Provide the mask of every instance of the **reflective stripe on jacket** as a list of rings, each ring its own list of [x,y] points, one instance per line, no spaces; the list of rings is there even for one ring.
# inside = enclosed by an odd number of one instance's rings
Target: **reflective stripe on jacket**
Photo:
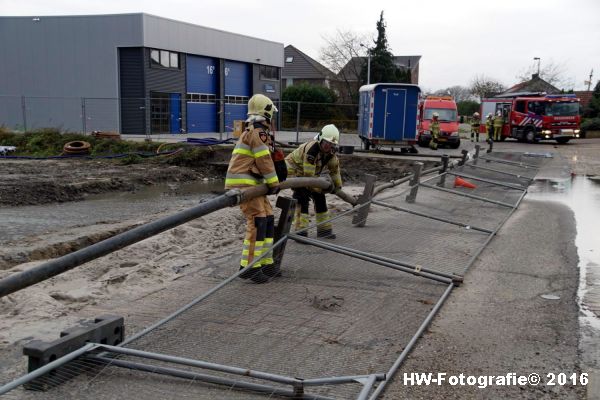
[[[342,182],[339,164],[339,160],[335,154],[325,154],[320,151],[319,141],[313,140],[303,144],[291,153],[285,159],[289,176],[304,177],[308,177],[319,176],[326,166],[330,176],[336,188],[342,188]]]
[[[266,183],[271,187],[279,186],[279,183],[273,161],[271,157],[271,151],[269,147],[270,139],[266,131],[262,128],[254,126],[249,126],[241,135],[233,151],[229,164],[225,181],[225,188],[227,189],[239,187],[254,186]]]

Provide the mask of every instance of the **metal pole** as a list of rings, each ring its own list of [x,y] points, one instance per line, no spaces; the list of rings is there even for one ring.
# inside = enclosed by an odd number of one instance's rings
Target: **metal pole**
[[[406,202],[410,203],[414,203],[417,195],[420,178],[421,171],[424,164],[420,162],[415,162],[413,169],[413,174],[412,178],[410,182],[410,186],[412,187],[411,192],[406,197]]]
[[[449,156],[445,154],[441,156],[442,163],[442,167],[440,171],[439,172],[440,175],[440,179],[436,186],[444,187],[445,186],[446,176],[446,171],[448,170]]]
[[[476,145],[475,146],[475,152],[474,157],[473,164],[477,164],[477,163],[479,156],[480,148],[481,148],[479,144],[478,144]]]
[[[368,55],[368,64],[367,79],[367,83],[369,86],[370,82],[370,78],[371,62],[371,54],[370,49],[367,49]]]
[[[23,125],[23,129],[26,133],[27,130],[27,126],[26,109],[26,101],[25,96],[21,96],[21,101],[22,115]]]
[[[501,163],[509,165],[514,165],[522,168],[529,169],[539,169],[539,166],[528,164],[521,162],[512,161],[499,159],[494,157],[482,157],[480,158],[489,162],[494,162]]]
[[[369,399],[374,400],[378,397],[385,388],[387,382],[389,382],[412,349],[420,337],[431,322],[452,291],[454,285],[450,284],[445,291],[420,327],[416,333],[387,373],[387,379],[379,385]]]
[[[93,356],[92,359],[101,361],[109,365],[141,371],[177,377],[187,379],[194,381],[199,381],[222,385],[235,389],[242,389],[288,397],[297,398],[297,392],[271,386],[247,382],[233,380],[228,378],[192,372],[173,368],[163,367],[134,362],[108,358],[103,357]],[[300,398],[306,399],[333,400],[332,398],[323,396],[307,394]]]
[[[365,186],[363,192],[359,197],[356,204],[364,204],[370,201],[373,196],[375,181],[376,183],[376,176],[369,174],[365,174]],[[365,227],[366,221],[369,211],[369,205],[365,206],[360,208],[357,213],[353,216],[352,224],[358,227]]]
[[[304,386],[315,386],[327,384],[327,385],[334,384],[339,384],[354,383],[360,380],[369,379],[372,375],[376,381],[381,381],[386,379],[386,376],[383,372],[378,374],[367,375],[349,376],[333,377],[321,378],[307,379],[303,379],[302,382]]]
[[[459,172],[449,172],[449,174],[479,181],[488,183],[499,186],[517,190],[525,190],[525,187],[521,186],[517,186],[509,184],[488,179],[475,176],[474,175],[466,174]]]
[[[88,343],[82,347],[35,370],[1,387],[0,388],[0,395],[4,394],[18,387],[44,375],[45,374],[88,352],[98,347],[92,343]]]
[[[490,199],[485,198],[480,196],[473,195],[466,193],[450,189],[438,187],[437,186],[421,183],[421,185],[429,188],[447,192],[462,196],[479,200],[499,205],[510,208],[514,208],[514,205]]]
[[[366,381],[363,385],[363,388],[359,394],[359,395],[356,400],[366,400],[373,386],[376,381],[376,377],[372,374]]]
[[[299,132],[300,120],[301,106],[301,102],[297,102],[297,107],[296,126],[296,144],[299,144]]]
[[[366,256],[353,249],[347,249],[340,246],[330,244],[326,244],[319,241],[303,237],[296,234],[290,234],[289,238],[301,243],[304,243],[345,255],[356,258],[393,269],[409,273],[415,275],[445,283],[452,282],[452,279],[443,277],[439,274],[434,274],[427,272],[420,272],[424,269],[418,267],[410,268],[400,266],[398,262],[393,263],[380,260],[381,257],[370,255]]]
[[[426,218],[463,227],[469,229],[471,229],[487,233],[492,233],[493,231],[483,228],[481,228],[467,224],[450,220],[444,218],[438,217],[433,216],[422,213],[408,209],[402,207],[396,206],[379,201],[373,199],[372,203],[378,205],[396,210],[401,211],[420,216]]]
[[[85,99],[83,96],[81,99],[82,118],[82,134],[86,135],[86,108]]]
[[[486,167],[479,165],[466,164],[465,166],[468,167],[484,170],[506,175],[512,176],[521,179],[526,179],[531,182],[534,179],[522,175],[508,172],[492,168]]]
[[[260,185],[242,191],[236,190],[231,190],[222,195],[191,208],[166,217],[132,229],[87,247],[24,271],[18,272],[0,280],[0,298],[16,291],[32,285],[69,270],[80,265],[177,226],[199,217],[223,208],[241,203],[249,199],[266,194],[268,189],[266,185]],[[290,178],[280,185],[282,189],[296,187],[318,187],[326,190],[331,184],[326,178]]]
[[[100,348],[105,349],[112,353],[122,354],[150,359],[195,367],[205,369],[233,374],[266,380],[283,384],[287,384],[295,386],[303,384],[300,379],[253,370],[196,360],[162,354],[143,351],[134,349],[101,344],[95,344]]]
[[[461,149],[462,156],[461,160],[458,165],[464,165],[466,163],[467,159],[468,151],[464,149],[462,151]]]

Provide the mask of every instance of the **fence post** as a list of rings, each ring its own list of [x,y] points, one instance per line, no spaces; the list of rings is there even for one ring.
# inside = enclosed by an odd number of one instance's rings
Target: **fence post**
[[[460,162],[459,163],[460,166],[465,165],[465,164],[467,160],[468,151],[464,149],[460,152],[462,153],[462,158]]]
[[[281,196],[276,199],[276,207],[280,208],[281,212],[277,226],[275,227],[274,240],[276,242],[281,238],[290,232],[291,227],[297,200],[287,197]],[[287,242],[285,240],[281,245],[273,249],[273,257],[276,267],[280,266],[283,256],[285,248]]]
[[[487,142],[489,146],[486,152],[489,153],[491,153],[493,150],[493,143],[494,143],[492,139],[490,138],[489,138],[485,141]]]
[[[82,118],[82,134],[85,135],[86,133],[86,109],[85,98],[83,97],[81,98],[81,102],[82,114],[81,112]]]
[[[21,96],[21,105],[22,111],[23,129],[25,131],[27,131],[27,127],[26,108],[26,101],[25,96]]]
[[[406,202],[410,203],[414,203],[416,198],[420,180],[420,175],[424,164],[420,162],[415,162],[413,169],[413,175],[410,182],[410,186],[412,186],[411,191],[406,197]]]
[[[437,182],[437,186],[442,187],[444,187],[446,179],[449,160],[449,155],[445,154],[441,156],[442,166],[442,168],[439,173],[440,175],[440,179],[438,183]]]
[[[372,199],[376,180],[377,176],[369,174],[365,174],[365,186],[363,192],[359,197],[357,201],[356,205],[359,206],[363,205],[368,202]],[[352,222],[352,224],[358,227],[364,227],[366,223],[367,216],[368,216],[370,206],[362,206],[354,216]]]
[[[300,118],[301,106],[301,102],[297,102],[297,107],[296,126],[296,144],[300,143],[299,142],[299,132]]]
[[[479,144],[478,144],[476,145],[475,146],[475,152],[474,157],[473,164],[477,164],[478,158],[479,158],[480,148],[481,148]]]

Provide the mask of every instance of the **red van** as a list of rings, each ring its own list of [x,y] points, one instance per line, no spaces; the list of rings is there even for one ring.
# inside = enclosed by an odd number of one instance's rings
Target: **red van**
[[[439,115],[438,119],[440,123],[440,136],[438,139],[438,146],[447,145],[452,148],[456,149],[460,146],[459,127],[457,108],[456,101],[450,96],[428,96],[419,104],[419,120],[417,141],[420,147],[427,147],[431,139],[431,134],[429,129],[431,122],[433,113],[437,112]]]

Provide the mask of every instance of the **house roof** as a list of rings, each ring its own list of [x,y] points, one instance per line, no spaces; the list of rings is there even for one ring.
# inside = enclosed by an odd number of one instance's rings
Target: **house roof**
[[[284,66],[282,72],[282,78],[307,79],[335,79],[336,75],[330,70],[303,52],[291,45],[289,45],[284,48]],[[287,62],[288,58],[292,60],[291,62]]]
[[[559,89],[542,79],[538,74],[533,74],[531,80],[522,82],[515,85],[511,87],[501,94],[502,95],[520,92],[545,92],[549,94],[556,94],[561,93]]]
[[[357,74],[359,74],[363,64],[367,65],[368,57],[352,57],[340,71],[337,76],[349,81],[358,80]],[[409,69],[413,72],[417,67],[422,56],[394,56],[393,61],[396,66],[403,69]]]

